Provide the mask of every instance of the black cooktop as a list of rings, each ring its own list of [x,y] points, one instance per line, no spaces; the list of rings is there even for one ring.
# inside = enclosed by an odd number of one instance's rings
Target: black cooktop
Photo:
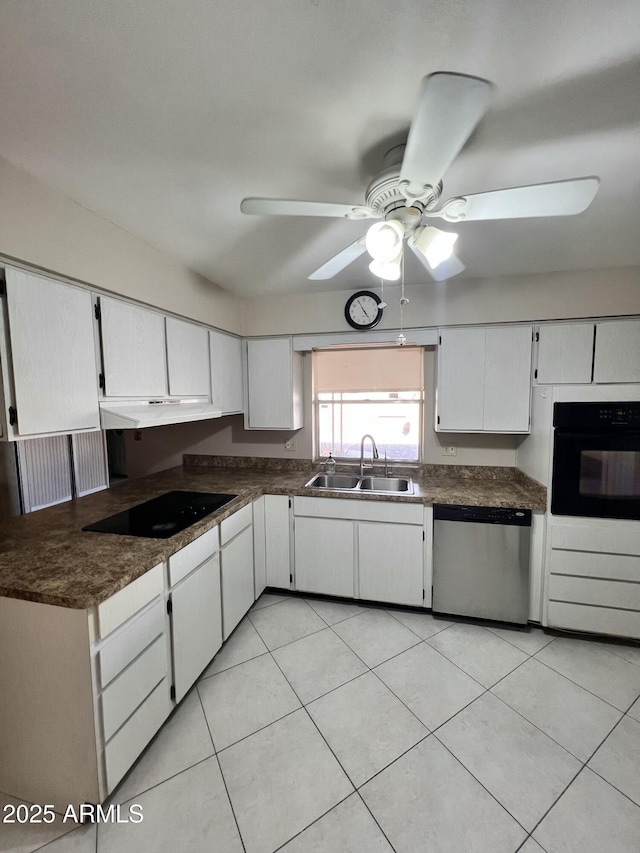
[[[181,531],[233,500],[238,495],[177,491],[172,491],[82,528],[85,531],[164,539],[168,538]]]

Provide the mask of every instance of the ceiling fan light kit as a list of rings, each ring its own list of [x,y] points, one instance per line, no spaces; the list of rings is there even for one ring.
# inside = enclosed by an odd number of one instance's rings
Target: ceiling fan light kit
[[[383,261],[374,258],[369,265],[370,271],[378,278],[388,281],[399,281],[401,274],[401,252],[398,257],[390,261]]]
[[[587,209],[598,191],[599,177],[590,176],[453,197],[439,205],[442,192],[442,177],[459,153],[488,109],[494,85],[483,78],[448,72],[437,72],[423,78],[406,145],[395,146],[384,157],[384,169],[367,187],[364,205],[276,199],[244,198],[240,209],[244,214],[314,216],[383,220],[372,225],[366,235],[341,251],[308,276],[312,280],[333,278],[367,250],[373,259],[369,266],[372,272],[383,279],[396,281],[400,276],[404,239],[432,280],[443,281],[462,272],[466,267],[452,252],[458,235],[427,226],[430,219],[438,218],[451,223],[536,217],[576,215]]]
[[[430,267],[435,270],[442,262],[450,258],[453,253],[454,245],[458,238],[458,234],[454,232],[445,232],[432,226],[426,226],[419,232],[414,235],[413,244],[417,250],[423,254],[428,262]]]
[[[388,263],[398,259],[402,251],[403,241],[405,234],[405,228],[402,223],[394,219],[382,222],[377,222],[370,226],[365,237],[365,245],[368,252],[374,260]]]

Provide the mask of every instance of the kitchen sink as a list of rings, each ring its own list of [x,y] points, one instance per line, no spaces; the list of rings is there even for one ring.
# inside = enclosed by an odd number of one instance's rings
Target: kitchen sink
[[[406,493],[412,491],[410,487],[410,480],[403,478],[377,477],[368,476],[361,479],[358,487],[360,490],[373,491],[381,491],[402,493]]]
[[[318,474],[310,481],[305,485],[308,487],[332,489],[356,489],[360,478],[350,475],[336,474]]]
[[[369,476],[361,478],[354,476],[342,474],[329,475],[325,474],[317,474],[307,483],[306,487],[323,489],[353,491],[359,491],[385,493],[413,494],[413,485],[411,480],[406,478],[375,477]]]

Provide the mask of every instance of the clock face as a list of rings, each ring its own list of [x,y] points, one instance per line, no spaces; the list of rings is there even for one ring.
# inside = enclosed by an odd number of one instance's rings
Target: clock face
[[[376,326],[379,322],[383,313],[383,309],[379,307],[380,299],[376,294],[369,291],[361,291],[352,295],[347,302],[345,306],[345,317],[348,323],[354,328],[360,330],[367,330]]]

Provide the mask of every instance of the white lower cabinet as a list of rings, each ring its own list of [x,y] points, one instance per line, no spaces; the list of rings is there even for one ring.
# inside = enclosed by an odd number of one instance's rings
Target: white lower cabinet
[[[605,634],[640,639],[640,522],[596,519],[566,518],[557,516],[550,519],[547,536],[544,609],[543,624],[549,627]]]
[[[193,571],[171,591],[172,609],[172,640],[175,700],[179,703],[222,645],[220,558],[217,552]]]
[[[289,590],[291,583],[291,572],[290,515],[291,499],[282,495],[264,495],[265,531],[266,586]]]
[[[295,536],[294,540],[296,576],[296,590],[347,597],[355,597],[354,581],[355,555],[353,522],[348,520],[300,517],[295,519]]]
[[[223,637],[226,640],[254,602],[254,557],[253,528],[251,523],[222,548],[221,555],[222,617]]]
[[[295,585],[296,590],[377,601],[422,606],[427,604],[425,573],[425,513],[423,505],[359,501],[344,499],[295,497],[294,502],[294,539]]]
[[[357,525],[358,547],[358,574],[359,598],[364,599],[419,606],[423,605],[424,592],[423,557],[423,527],[400,524],[374,523],[361,523]]]

